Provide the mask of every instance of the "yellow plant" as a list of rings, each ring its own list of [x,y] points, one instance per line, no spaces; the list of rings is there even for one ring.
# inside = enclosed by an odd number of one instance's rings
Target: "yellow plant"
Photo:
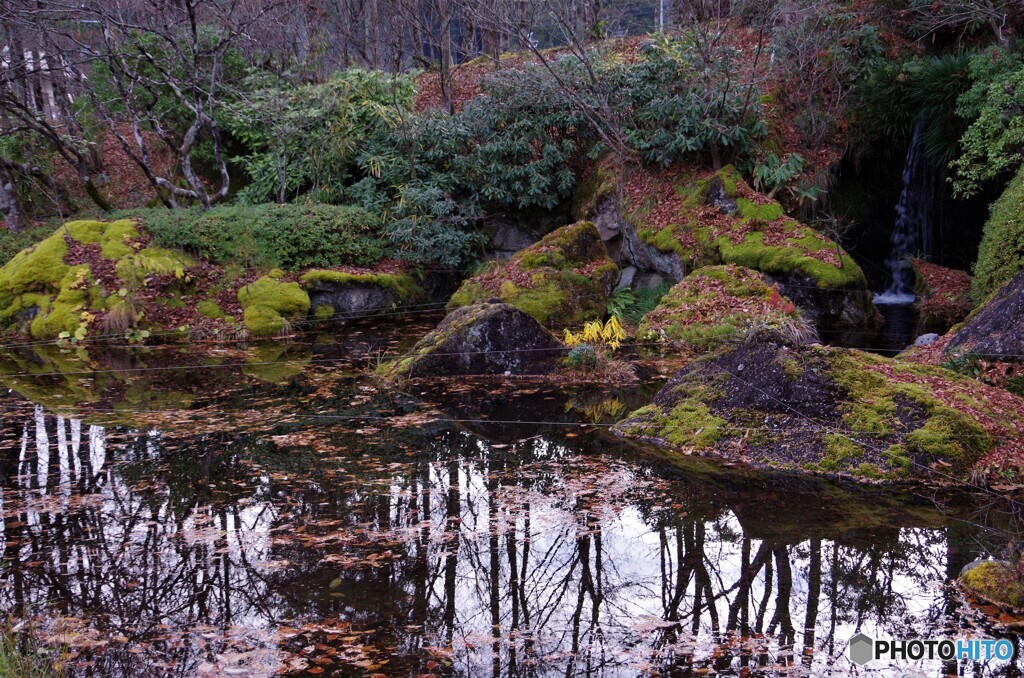
[[[603,344],[614,350],[620,347],[622,341],[626,339],[627,335],[616,317],[612,316],[608,321],[603,324],[599,321],[586,322],[582,331],[575,333],[568,329],[564,330],[563,343],[570,347],[574,347],[582,343],[599,345]]]

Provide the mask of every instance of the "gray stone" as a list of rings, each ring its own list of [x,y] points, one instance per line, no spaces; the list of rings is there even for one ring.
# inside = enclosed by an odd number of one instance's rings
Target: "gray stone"
[[[627,266],[621,270],[619,281],[614,290],[615,293],[625,289],[629,289],[632,287],[634,279],[637,273],[637,268],[634,266]]]
[[[979,310],[975,313],[953,337],[945,349],[947,354],[954,352],[970,352],[992,359],[1019,362],[1024,354],[1024,271],[1021,271],[1005,285]]]
[[[532,317],[510,305],[494,300],[459,308],[452,312],[411,350],[409,357],[398,361],[391,371],[398,376],[420,377],[462,375],[499,375],[546,374],[557,368],[559,359],[567,349]]]
[[[390,310],[400,303],[398,295],[391,289],[377,285],[364,283],[351,283],[317,282],[308,290],[312,309],[326,304],[334,308],[334,318],[358,318],[372,315]]]
[[[914,342],[914,346],[919,347],[924,347],[929,346],[933,344],[939,339],[939,335],[935,333],[929,333],[919,336]]]

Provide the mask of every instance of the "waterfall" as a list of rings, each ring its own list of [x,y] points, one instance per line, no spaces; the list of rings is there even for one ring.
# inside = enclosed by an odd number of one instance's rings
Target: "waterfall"
[[[908,151],[902,176],[902,190],[896,209],[896,219],[891,238],[892,250],[886,263],[892,281],[884,292],[875,295],[875,304],[908,304],[915,300],[913,285],[913,273],[909,265],[909,259],[914,256],[927,257],[931,252],[931,240],[933,215],[938,195],[937,174],[928,157],[923,146],[923,133],[925,122],[923,117],[915,127],[910,147]]]

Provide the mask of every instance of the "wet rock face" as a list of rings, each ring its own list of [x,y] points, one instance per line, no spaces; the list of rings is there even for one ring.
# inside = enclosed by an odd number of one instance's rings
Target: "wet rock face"
[[[448,315],[437,328],[421,340],[411,351],[411,356],[401,360],[392,367],[395,376],[414,377],[501,374],[545,374],[557,368],[559,359],[565,350],[564,346],[529,315],[508,304],[492,301],[459,308]]]
[[[842,325],[864,325],[875,321],[876,313],[871,294],[866,288],[836,289],[819,287],[813,278],[795,271],[785,276],[769,276],[785,296],[791,300],[812,318],[826,320]]]
[[[383,312],[400,304],[400,298],[393,290],[379,285],[362,283],[348,283],[318,282],[308,290],[313,308],[328,306],[332,308],[334,317],[341,318],[354,318],[368,316]]]
[[[1024,271],[1021,271],[996,293],[953,337],[947,346],[946,353],[961,352],[976,353],[989,358],[1019,361],[1024,353]]]
[[[705,204],[718,208],[719,213],[725,215],[734,215],[738,210],[738,204],[734,196],[729,194],[723,181],[720,177],[714,177],[710,183],[706,194],[704,198]]]

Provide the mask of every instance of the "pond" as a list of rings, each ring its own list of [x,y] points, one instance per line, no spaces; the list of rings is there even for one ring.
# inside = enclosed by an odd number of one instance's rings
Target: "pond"
[[[0,356],[2,560],[0,564],[0,605],[6,614],[63,657],[71,676],[441,675],[475,676],[810,675],[841,673],[892,675],[896,669],[879,661],[859,669],[846,658],[849,639],[859,630],[873,637],[996,637],[949,583],[965,564],[1006,544],[1008,509],[990,497],[865,487],[729,467],[694,457],[684,468],[665,466],[654,451],[630,446],[609,434],[608,425],[631,410],[644,394],[580,386],[569,388],[512,380],[413,385],[407,394],[383,388],[367,376],[380,357],[406,349],[430,324],[376,322],[355,325],[299,343],[187,352],[157,348],[59,349],[41,344],[7,348]],[[1018,675],[1021,661],[944,664],[923,660],[899,666],[924,674]]]

